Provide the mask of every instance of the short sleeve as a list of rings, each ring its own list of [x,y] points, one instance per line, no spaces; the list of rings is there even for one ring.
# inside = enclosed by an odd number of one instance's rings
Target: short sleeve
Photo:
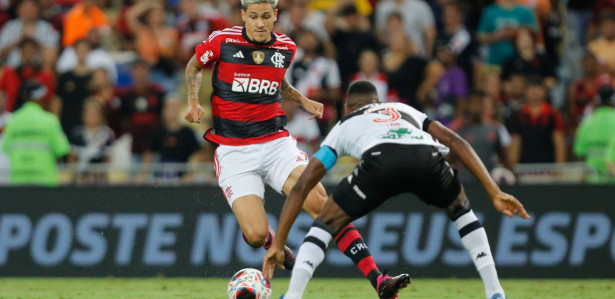
[[[423,29],[434,25],[434,16],[432,11],[428,4],[424,2],[419,1],[415,2],[419,5],[421,13],[421,24],[423,27]]]
[[[586,141],[587,133],[587,122],[586,120],[582,122],[577,130],[576,134],[576,138],[574,142],[573,148],[574,154],[580,157],[584,157],[587,151],[587,145]]]
[[[564,130],[564,124],[563,119],[561,114],[556,108],[552,108],[553,112],[554,130],[556,132],[563,132]]]
[[[530,9],[524,8],[523,9],[523,13],[521,16],[521,24],[529,26],[534,29],[537,30],[538,28],[535,15],[534,14]]]
[[[333,89],[338,88],[341,86],[341,81],[339,69],[338,64],[333,60],[329,60],[329,69],[327,75],[327,88]]]
[[[327,146],[331,148],[336,154],[339,158],[340,153],[342,150],[339,145],[339,141],[341,129],[341,124],[339,121],[333,128],[322,143],[321,142],[321,147]]]
[[[605,158],[606,162],[610,162],[611,163],[615,162],[615,138],[613,138],[610,143],[607,149],[605,154]]]
[[[53,152],[56,157],[62,157],[70,152],[70,145],[66,136],[63,132],[60,123],[58,119],[54,117],[52,121],[52,125],[50,135],[52,148]]]
[[[479,24],[477,29],[478,33],[491,33],[496,30],[495,29],[491,21],[491,7],[486,7],[488,8],[484,9],[480,19]]]
[[[220,50],[220,46],[221,40],[219,31],[215,31],[209,36],[208,40],[204,41],[195,47],[195,53],[198,63],[203,67],[207,66],[213,62],[219,60]]]
[[[398,111],[402,112],[402,118],[406,118],[403,114],[405,114],[411,118],[406,120],[408,121],[420,129],[424,131],[428,128],[425,126],[431,123],[426,114],[419,111],[411,106],[400,103],[394,103],[395,107]]]

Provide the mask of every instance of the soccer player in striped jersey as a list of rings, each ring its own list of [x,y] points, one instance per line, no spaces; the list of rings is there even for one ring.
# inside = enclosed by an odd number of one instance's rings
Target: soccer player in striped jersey
[[[195,54],[190,60],[186,68],[189,107],[184,119],[196,123],[200,122],[204,113],[198,98],[202,68],[214,64],[214,71],[212,80],[213,90],[211,99],[214,127],[206,132],[205,139],[219,145],[216,150],[214,164],[220,187],[235,215],[247,243],[254,247],[270,248],[273,240],[273,231],[269,228],[263,202],[264,196],[263,180],[279,193],[288,194],[309,161],[307,155],[298,149],[295,141],[284,127],[287,119],[281,108],[281,98],[294,100],[315,117],[322,117],[323,105],[304,97],[283,78],[295,55],[296,45],[292,40],[283,34],[272,32],[273,25],[277,18],[277,0],[242,0],[241,14],[245,25],[213,32],[208,39],[195,48]],[[352,259],[364,275],[386,299],[397,295],[399,284],[407,275],[392,277],[380,272],[360,235],[350,223],[336,239],[339,249]],[[310,193],[303,208],[313,219],[317,216],[328,196],[322,184],[317,184]],[[294,265],[294,255],[288,247],[284,247],[284,267],[291,270]],[[361,245],[361,251],[350,250],[357,244]]]
[[[530,218],[523,206],[516,198],[500,190],[471,146],[459,136],[436,121],[431,121],[426,115],[407,105],[400,103],[379,103],[377,91],[374,85],[368,81],[357,81],[350,86],[347,95],[346,110],[347,114],[331,131],[291,191],[281,214],[276,239],[264,257],[263,270],[266,279],[271,279],[275,264],[281,263],[283,256],[281,249],[305,199],[306,195],[335,164],[338,156],[351,156],[361,159],[353,173],[339,183],[311,228],[300,248],[285,299],[300,299],[316,267],[323,261],[327,246],[331,239],[350,222],[367,214],[391,197],[406,192],[413,193],[426,203],[443,209],[459,231],[463,246],[468,250],[484,283],[486,299],[506,299],[499,281],[485,230],[471,209],[469,201],[456,175],[444,158],[451,150],[483,185],[497,210],[510,217],[517,215],[525,219]]]

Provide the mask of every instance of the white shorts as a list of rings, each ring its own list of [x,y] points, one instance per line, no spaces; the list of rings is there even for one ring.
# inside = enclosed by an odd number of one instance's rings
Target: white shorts
[[[263,143],[240,146],[219,145],[214,156],[214,165],[219,184],[231,208],[237,198],[248,195],[256,195],[264,200],[265,182],[278,192],[282,193],[283,186],[292,171],[297,167],[308,163],[308,156],[297,148],[297,142],[293,137],[287,136]]]

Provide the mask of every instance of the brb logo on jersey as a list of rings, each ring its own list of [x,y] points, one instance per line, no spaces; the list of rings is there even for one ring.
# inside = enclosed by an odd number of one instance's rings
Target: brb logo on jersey
[[[264,79],[259,80],[254,78],[237,78],[237,77],[233,79],[232,87],[232,91],[237,92],[257,93],[269,95],[274,95],[277,91],[280,84],[276,81],[271,81]]]

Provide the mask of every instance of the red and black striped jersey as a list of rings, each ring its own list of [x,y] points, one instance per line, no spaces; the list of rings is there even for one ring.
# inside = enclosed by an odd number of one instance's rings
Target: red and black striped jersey
[[[283,34],[271,32],[271,41],[261,44],[252,42],[248,37],[243,26],[237,26],[213,32],[206,41],[196,46],[195,50],[198,61],[202,67],[216,62],[212,80],[213,90],[211,99],[214,127],[208,130],[205,135],[206,139],[217,144],[230,145],[243,145],[260,143],[290,135],[285,129],[286,121],[286,116],[281,107],[281,98],[280,91],[286,71],[294,58],[296,46],[292,40]]]

